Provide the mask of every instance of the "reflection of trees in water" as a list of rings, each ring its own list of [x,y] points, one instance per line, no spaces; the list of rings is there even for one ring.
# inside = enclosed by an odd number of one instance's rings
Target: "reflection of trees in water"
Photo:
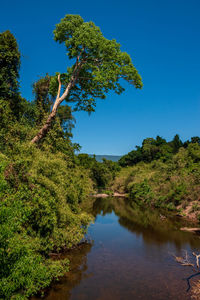
[[[152,245],[163,245],[170,242],[174,244],[179,249],[186,243],[190,244],[192,248],[199,247],[199,239],[189,233],[185,233],[178,230],[178,228],[185,226],[182,221],[173,217],[165,219],[160,219],[160,211],[141,208],[137,206],[131,207],[128,200],[121,198],[110,198],[96,199],[92,198],[87,204],[90,212],[96,218],[98,214],[103,216],[114,211],[114,212],[119,218],[118,223],[131,232],[139,236],[142,236],[144,244],[147,246]],[[88,253],[91,252],[92,244],[86,243],[64,254],[61,258],[68,258],[70,261],[70,270],[59,282],[52,285],[45,299],[50,300],[67,300],[73,298],[72,290],[78,286],[85,278],[91,277],[94,275],[88,273],[87,258]],[[81,289],[79,295],[81,300]],[[102,251],[100,256],[102,258]],[[33,299],[39,299],[34,297]]]
[[[161,245],[172,241],[179,250],[184,244],[189,243],[191,247],[199,247],[200,242],[198,238],[192,234],[183,232],[179,230],[181,226],[182,227],[186,226],[187,222],[169,214],[167,218],[162,217],[161,213],[157,210],[141,208],[135,205],[134,207],[130,206],[128,199],[118,198],[105,198],[101,199],[97,199],[93,204],[93,213],[95,217],[99,214],[104,215],[113,211],[119,218],[119,223],[124,227],[130,231],[138,235],[142,235],[143,239],[146,244],[154,244]]]
[[[198,247],[200,242],[200,241],[195,238],[191,235],[183,233],[179,231],[174,230],[171,228],[168,229],[165,225],[158,223],[155,229],[151,225],[148,227],[143,227],[142,224],[135,222],[134,223],[127,218],[125,217],[120,217],[119,222],[122,226],[135,233],[139,235],[142,235],[143,239],[143,241],[147,244],[152,244],[161,245],[166,243],[171,242],[176,246],[177,250],[180,250],[184,244],[189,243],[191,247]]]
[[[112,213],[112,211],[115,211],[115,207],[113,202],[112,199],[113,198],[97,198],[95,202],[93,204],[92,213],[95,217],[100,214],[104,216],[105,215],[109,213]]]
[[[58,283],[53,284],[50,289],[45,298],[45,299],[52,300],[59,300],[63,299],[68,300],[71,296],[71,292],[73,288],[79,285],[82,280],[91,276],[93,275],[91,274],[86,273],[88,267],[87,266],[87,254],[91,251],[92,245],[91,243],[84,243],[82,244],[81,244],[76,248],[67,252],[67,253],[63,254],[61,258],[68,258],[70,261],[70,271],[66,273],[66,275],[60,279]],[[36,299],[38,298],[34,298],[32,299]]]

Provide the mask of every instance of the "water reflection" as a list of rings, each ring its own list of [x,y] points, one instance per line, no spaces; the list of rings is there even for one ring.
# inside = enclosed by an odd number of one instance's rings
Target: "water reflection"
[[[167,243],[173,243],[179,251],[185,244],[189,244],[193,248],[199,247],[200,242],[200,238],[190,233],[180,231],[180,228],[188,226],[192,227],[193,223],[189,223],[185,220],[175,216],[172,214],[170,215],[167,211],[167,219],[165,216],[166,212],[151,209],[147,209],[141,208],[135,205],[133,207],[129,205],[129,201],[127,199],[119,198],[107,198],[101,199],[99,198],[93,203],[92,210],[94,217],[100,215],[104,216],[108,213],[114,212],[119,218],[118,221],[120,225],[137,235],[142,235],[144,243],[149,244],[154,244],[161,245]]]
[[[87,202],[87,209],[95,218],[95,223],[89,227],[89,233],[93,240],[93,244],[83,244],[78,248],[64,255],[70,259],[71,263],[71,271],[57,284],[53,285],[45,298],[49,300],[59,299],[60,300],[114,300],[151,299],[156,300],[181,299],[190,299],[190,295],[187,292],[187,282],[182,279],[191,276],[191,270],[187,268],[185,269],[176,263],[169,253],[172,252],[176,254],[180,253],[182,249],[186,249],[190,252],[200,247],[200,239],[196,236],[189,233],[182,232],[178,229],[186,225],[184,221],[174,217],[164,218],[164,212],[153,211],[130,206],[128,200],[120,198],[107,198],[103,199],[92,199]]]
[[[45,298],[51,300],[62,300],[66,299],[66,300],[71,298],[71,293],[74,287],[80,284],[81,281],[92,276],[92,274],[87,272],[88,267],[87,266],[87,254],[91,251],[92,243],[83,243],[81,244],[76,248],[61,255],[59,258],[60,259],[68,258],[70,261],[70,270],[65,276],[61,278],[59,282],[57,283],[52,284],[52,287],[46,291],[44,299]],[[33,297],[32,300],[42,299],[39,295],[38,297]]]

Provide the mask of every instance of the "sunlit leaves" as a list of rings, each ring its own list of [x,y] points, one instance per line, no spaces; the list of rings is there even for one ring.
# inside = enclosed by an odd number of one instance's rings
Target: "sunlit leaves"
[[[96,102],[97,98],[105,99],[108,92],[112,90],[119,94],[123,92],[124,90],[121,79],[124,79],[137,88],[142,88],[142,83],[141,78],[133,64],[130,57],[127,53],[120,50],[120,44],[113,39],[109,40],[104,37],[99,27],[98,27],[92,22],[84,22],[80,16],[76,15],[66,15],[56,27],[54,31],[54,39],[60,43],[65,43],[68,57],[74,61],[75,59],[75,63],[70,69],[69,67],[67,73],[61,75],[62,82],[63,86],[67,86],[71,78],[71,75],[75,67],[77,62],[81,62],[81,68],[76,75],[76,82],[66,100],[70,102],[76,102],[76,110],[85,110],[90,112],[95,110]],[[58,84],[55,76],[51,81],[51,85],[50,87],[51,93],[55,95]]]

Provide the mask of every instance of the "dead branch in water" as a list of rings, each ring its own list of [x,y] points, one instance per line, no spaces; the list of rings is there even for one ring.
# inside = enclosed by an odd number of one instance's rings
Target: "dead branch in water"
[[[193,252],[192,254],[195,256],[196,256],[196,263],[198,269],[199,267],[199,260],[200,254],[198,254],[198,255]]]
[[[172,254],[176,261],[182,265],[183,266],[189,266],[193,267],[193,270],[195,273],[186,278],[186,279],[188,286],[187,291],[188,293],[191,287],[190,283],[190,279],[191,279],[199,275],[200,275],[199,266],[199,262],[200,254],[192,253],[196,258],[196,266],[195,264],[191,262],[189,255],[188,257],[188,253],[185,249],[185,256],[181,257],[175,256],[177,255]],[[200,281],[198,281],[192,288],[192,299],[196,299],[194,300],[200,299]]]
[[[185,256],[181,257],[175,256],[177,255],[172,254],[176,261],[182,265],[183,266],[190,266],[194,267],[194,265],[190,260],[189,255],[188,257],[188,253],[185,249]]]

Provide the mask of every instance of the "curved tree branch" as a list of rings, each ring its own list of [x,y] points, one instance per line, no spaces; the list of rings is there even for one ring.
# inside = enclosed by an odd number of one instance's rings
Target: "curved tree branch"
[[[59,83],[57,95],[56,99],[51,112],[47,119],[46,123],[43,126],[39,131],[35,137],[31,140],[31,144],[37,143],[46,136],[46,135],[50,129],[53,121],[55,118],[57,111],[57,110],[60,105],[64,100],[68,96],[71,89],[75,84],[83,64],[86,62],[83,60],[79,62],[79,58],[81,57],[77,57],[77,61],[70,80],[62,96],[60,96],[61,89],[62,83],[61,85],[60,74],[58,74],[58,83]]]

